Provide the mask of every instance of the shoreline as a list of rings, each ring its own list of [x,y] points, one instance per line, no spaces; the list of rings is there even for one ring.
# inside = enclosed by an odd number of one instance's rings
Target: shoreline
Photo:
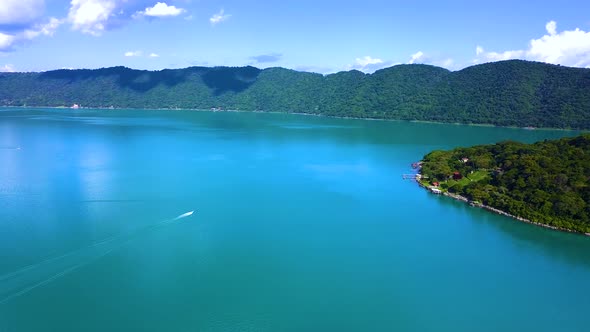
[[[531,224],[537,226],[554,230],[559,231],[587,236],[590,236],[590,233],[585,233],[579,232],[564,228],[549,225],[537,222],[524,218],[517,216],[511,214],[496,208],[482,204],[478,204],[469,200],[469,199],[465,197],[460,195],[447,192],[442,192],[441,195],[466,203],[473,207],[476,207],[484,209],[499,215],[502,215],[511,218],[520,222]],[[431,188],[416,180],[419,186],[431,192]]]
[[[386,121],[407,122],[437,124],[447,124],[465,126],[474,126],[489,127],[506,128],[526,130],[544,130],[573,131],[588,132],[588,129],[541,128],[536,128],[505,126],[498,126],[491,124],[474,124],[413,120],[373,118],[345,117],[311,113],[291,112],[265,111],[258,110],[254,111],[234,110],[187,109],[185,108],[156,108],[152,109],[148,108],[114,108],[86,107],[73,109],[69,107],[61,106],[0,106],[0,108],[33,109],[48,109],[71,110],[81,111],[88,110],[106,110],[110,111],[127,110],[168,111],[186,111],[209,112],[259,113],[282,114],[288,114],[321,117],[343,119],[347,119],[377,121]],[[583,235],[590,236],[590,233],[583,233],[560,227],[548,225],[517,216],[511,214],[496,208],[479,203],[472,202],[467,198],[463,196],[446,191],[437,193],[457,200],[467,203],[471,206],[476,207],[526,223],[554,230]],[[431,192],[431,188],[425,185],[419,181],[415,180],[419,186]]]
[[[189,111],[210,112],[214,113],[218,112],[253,113],[287,114],[322,117],[328,118],[356,120],[379,121],[404,122],[447,125],[485,127],[514,129],[527,130],[540,130],[580,132],[590,132],[590,128],[586,129],[566,128],[538,127],[499,126],[487,123],[471,123],[449,122],[426,120],[414,120],[359,117],[334,116],[330,115],[313,113],[297,112],[262,111],[258,110],[251,111],[245,110],[215,110],[207,109],[185,108],[140,108],[132,107],[122,108],[118,107],[114,108],[106,107],[82,107],[75,109],[64,106],[12,106],[0,105],[0,108],[50,109],[68,110],[75,110],[79,111],[88,110],[105,110],[109,111],[128,110],[166,111]]]

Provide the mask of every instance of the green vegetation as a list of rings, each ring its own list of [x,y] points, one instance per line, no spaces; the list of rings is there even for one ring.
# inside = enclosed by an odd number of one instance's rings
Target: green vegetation
[[[450,151],[433,151],[424,157],[421,171],[422,175],[427,176],[430,182],[440,182],[441,189],[464,196],[469,199],[533,221],[548,225],[586,233],[590,233],[590,134],[574,137],[528,144],[509,142],[455,149]]]
[[[92,70],[59,70],[40,73],[0,73],[0,106],[70,106],[74,103],[89,107],[146,108],[185,108],[208,109],[213,107],[234,110],[314,113],[333,116],[489,124],[506,126],[590,129],[590,69],[572,68],[527,61],[512,60],[472,66],[456,72],[428,65],[399,65],[381,70],[369,75],[355,70],[326,75],[295,71],[282,68],[259,69],[252,67],[229,68],[225,67],[192,67],[184,69],[146,71],[117,67]]]

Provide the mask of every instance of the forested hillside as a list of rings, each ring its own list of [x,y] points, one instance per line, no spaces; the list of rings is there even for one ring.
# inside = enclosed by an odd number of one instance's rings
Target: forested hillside
[[[421,173],[428,178],[429,183],[437,182],[441,189],[462,195],[469,199],[536,222],[580,232],[590,233],[590,134],[576,137],[528,144],[509,142],[465,148],[459,148],[449,151],[433,151],[424,157]]]
[[[312,113],[336,116],[490,124],[521,127],[590,128],[590,69],[572,68],[527,61],[512,60],[472,66],[456,72],[428,65],[397,65],[368,75],[356,70],[327,75],[295,71],[282,68],[259,69],[252,67],[201,67],[156,71],[146,71],[117,67],[92,70],[59,70],[40,73],[0,73],[0,106],[69,106],[75,103],[86,107],[175,108],[209,109],[213,107],[225,109]]]

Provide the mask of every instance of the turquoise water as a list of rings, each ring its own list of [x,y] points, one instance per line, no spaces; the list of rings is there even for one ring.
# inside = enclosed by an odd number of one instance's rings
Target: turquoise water
[[[412,182],[402,180],[401,174],[410,172],[410,164],[431,150],[511,139],[526,142],[577,134],[570,132],[416,123],[351,120],[280,114],[167,111],[122,111],[23,109],[0,109],[0,331],[517,331],[587,331],[590,302],[590,238],[540,228],[486,212],[449,199],[429,194]],[[192,210],[193,215],[175,219]]]

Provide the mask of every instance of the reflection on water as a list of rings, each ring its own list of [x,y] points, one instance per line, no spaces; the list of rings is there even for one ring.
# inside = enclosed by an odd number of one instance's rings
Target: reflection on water
[[[475,223],[484,225],[488,228],[492,228],[499,231],[505,236],[511,238],[512,245],[521,247],[536,252],[542,252],[543,254],[568,263],[577,266],[581,264],[590,268],[590,243],[589,238],[583,235],[557,231],[521,222],[511,218],[491,213],[490,212],[452,199],[447,197],[436,197],[432,198],[439,204],[443,205],[445,209],[450,209],[460,213],[468,215],[473,218]],[[558,246],[555,246],[556,241],[562,244]]]
[[[577,134],[576,132],[531,130],[386,121],[366,121],[283,114],[189,111],[0,109],[0,302],[0,331],[82,331],[129,330],[164,331],[391,331],[395,330],[452,331],[508,331],[583,331],[590,302],[590,239],[524,224],[427,192],[401,177],[415,161],[431,150],[511,139],[526,142]],[[538,315],[539,308],[552,308],[550,315]],[[158,222],[186,215],[172,224]]]

